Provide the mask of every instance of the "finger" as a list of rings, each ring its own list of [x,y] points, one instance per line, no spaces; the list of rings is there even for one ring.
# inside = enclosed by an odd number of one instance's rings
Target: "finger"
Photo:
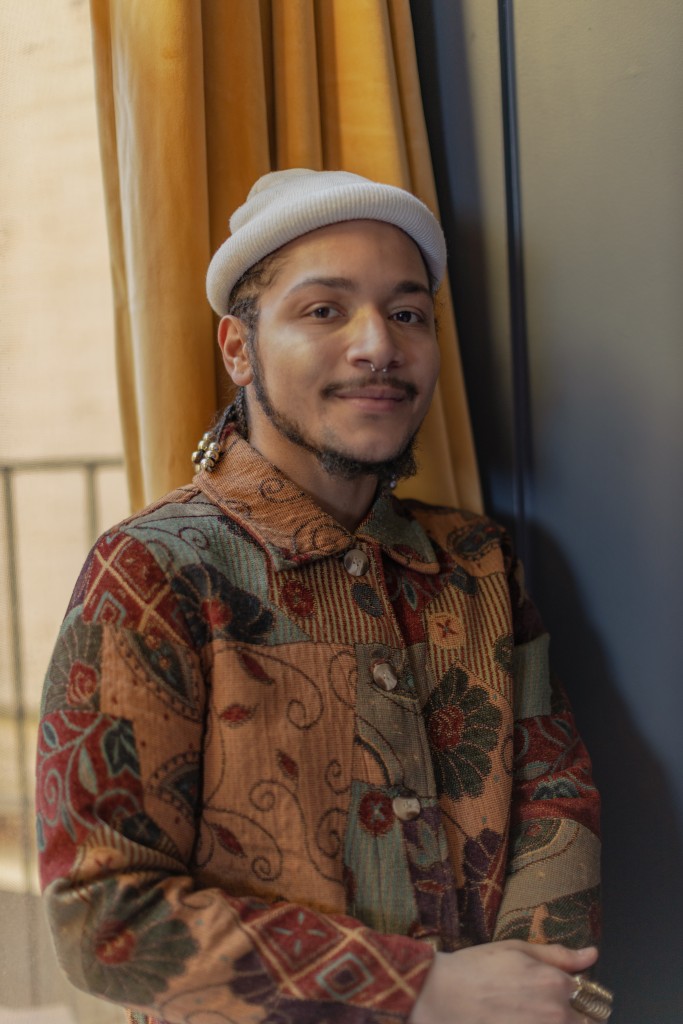
[[[593,965],[598,960],[598,951],[596,947],[592,946],[576,950],[557,944],[542,945],[527,943],[524,951],[529,955],[543,962],[554,966],[569,973],[581,973]]]

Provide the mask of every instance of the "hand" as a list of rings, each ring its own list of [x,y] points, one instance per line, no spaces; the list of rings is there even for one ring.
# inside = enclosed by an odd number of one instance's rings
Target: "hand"
[[[409,1019],[409,1024],[579,1024],[586,1019],[571,1008],[568,1000],[577,988],[573,975],[583,972],[595,963],[599,952],[593,947],[573,951],[561,945],[538,945],[516,940],[507,940],[467,948],[450,954],[438,952]]]

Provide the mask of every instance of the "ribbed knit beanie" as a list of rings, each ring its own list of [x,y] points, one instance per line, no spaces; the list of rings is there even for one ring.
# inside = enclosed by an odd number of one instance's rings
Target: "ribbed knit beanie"
[[[440,283],[446,267],[446,246],[442,229],[428,207],[410,193],[394,186],[378,183],[353,173],[342,171],[319,171],[297,168],[265,174],[254,184],[245,203],[236,210],[230,219],[230,235],[213,256],[207,274],[207,295],[212,308],[222,317],[227,311],[230,292],[243,273],[266,256],[294,239],[318,228],[343,221],[365,219],[384,221],[401,229],[413,239],[420,249],[434,281]]]

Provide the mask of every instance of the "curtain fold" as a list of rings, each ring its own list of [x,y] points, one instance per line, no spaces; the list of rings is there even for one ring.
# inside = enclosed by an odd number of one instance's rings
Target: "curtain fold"
[[[243,201],[254,179],[270,170],[298,166],[352,171],[412,190],[439,215],[423,112],[408,0],[96,0],[91,0],[100,137],[111,254],[121,414],[132,507],[137,508],[190,478],[189,455],[215,413],[230,397],[230,384],[218,357],[213,318],[205,298],[204,279],[210,255],[227,235],[229,214]],[[426,501],[481,509],[481,497],[448,284],[438,295],[442,378],[421,436],[419,475],[401,486],[403,492]]]

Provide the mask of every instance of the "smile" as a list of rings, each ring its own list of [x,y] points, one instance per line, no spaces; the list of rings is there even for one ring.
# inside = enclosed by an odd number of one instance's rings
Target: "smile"
[[[379,407],[386,406],[391,407],[406,401],[414,399],[417,395],[417,389],[410,383],[397,380],[390,380],[380,383],[373,382],[358,384],[332,384],[327,386],[323,392],[324,397],[332,397]]]
[[[340,400],[361,413],[372,413],[377,414],[394,413],[408,404],[412,398],[405,389],[383,386],[372,386],[357,388],[344,388],[334,392],[330,397]]]

